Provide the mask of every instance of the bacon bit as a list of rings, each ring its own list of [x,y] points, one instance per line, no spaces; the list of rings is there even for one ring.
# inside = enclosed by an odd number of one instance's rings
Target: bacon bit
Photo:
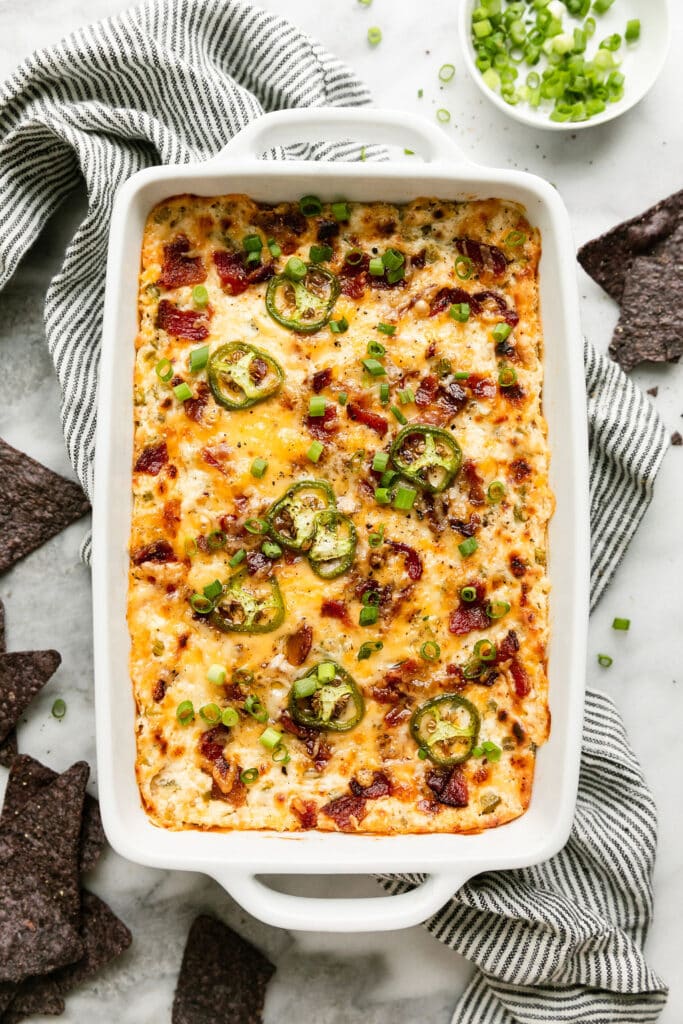
[[[196,536],[195,540],[198,548],[203,554],[209,554],[210,550],[207,538],[202,534]]]
[[[422,249],[419,253],[413,254],[410,258],[411,266],[415,269],[421,269],[425,266],[426,260],[426,249]]]
[[[265,575],[270,575],[272,571],[272,561],[262,552],[257,550],[247,551],[246,560],[247,570],[249,575],[253,576],[258,574]]]
[[[210,394],[210,390],[207,384],[202,381],[197,385],[195,397],[187,400],[183,403],[183,410],[188,417],[198,423],[201,422],[203,413],[208,403]]]
[[[165,695],[167,687],[167,683],[164,679],[160,678],[156,681],[152,693],[153,700],[157,703],[160,703],[163,699]]]
[[[372,779],[368,785],[363,785],[354,778],[350,783],[350,788],[353,795],[357,797],[361,797],[365,799],[376,799],[392,794],[392,783],[388,776],[384,773],[379,771],[374,771]]]
[[[350,276],[346,273],[339,274],[340,293],[358,301],[363,297],[365,290],[366,274],[361,274]]]
[[[507,260],[503,252],[498,247],[483,243],[467,237],[456,237],[453,241],[458,252],[471,260],[479,271],[487,271],[493,275],[499,277],[505,274],[507,267]]]
[[[219,470],[220,472],[225,473],[225,464],[214,454],[215,450],[210,447],[206,447],[201,450],[201,455],[204,461],[209,465]]]
[[[519,745],[523,743],[526,738],[526,733],[524,729],[519,721],[515,721],[512,726],[512,731]]]
[[[388,429],[388,423],[385,418],[364,408],[360,404],[353,402],[349,402],[346,407],[348,417],[353,421],[361,423],[376,432],[379,436],[384,437]]]
[[[172,499],[164,503],[162,514],[163,521],[166,528],[169,533],[175,536],[177,532],[177,525],[182,517],[180,516],[181,504],[178,499]]]
[[[390,710],[384,717],[384,721],[388,726],[393,727],[412,715],[409,707],[405,706],[396,707]]]
[[[466,807],[468,803],[468,793],[467,780],[460,766],[456,765],[448,772],[430,771],[426,778],[427,786],[435,793],[439,803],[458,808]]]
[[[218,725],[201,734],[198,743],[198,748],[200,756],[210,762],[214,762],[220,757],[222,757],[224,749],[229,737],[229,733],[225,727]]]
[[[467,398],[466,393],[457,381],[451,380],[439,388],[439,402],[451,416],[460,411],[466,403]]]
[[[171,335],[185,339],[199,341],[204,340],[209,336],[208,322],[212,311],[208,308],[202,311],[191,310],[182,310],[165,298],[159,302],[157,315],[156,326]]]
[[[485,494],[483,488],[483,480],[478,474],[475,461],[467,460],[463,463],[461,472],[469,487],[468,496],[470,503],[476,506],[485,505]]]
[[[433,375],[427,375],[420,383],[415,393],[415,404],[420,407],[425,407],[431,404],[435,399],[438,389],[439,382],[437,377]]]
[[[523,559],[517,554],[513,553],[509,558],[510,569],[513,575],[517,578],[522,578],[526,573],[527,569],[527,565]]]
[[[471,513],[467,521],[465,520],[453,517],[448,519],[448,523],[451,528],[465,537],[473,537],[481,523],[480,517],[475,513]]]
[[[423,571],[423,566],[420,557],[415,549],[404,543],[387,540],[386,543],[392,550],[399,552],[405,556],[405,565],[408,576],[411,580],[416,581],[421,578]]]
[[[332,368],[326,368],[315,373],[314,374],[312,380],[312,388],[316,395],[329,385],[332,379]]]
[[[285,730],[303,742],[307,754],[312,760],[317,771],[321,773],[332,756],[332,750],[317,730],[301,726],[292,719],[288,711],[284,710],[281,714],[280,721]]]
[[[183,234],[179,234],[173,241],[163,246],[163,256],[162,271],[157,283],[164,288],[173,288],[201,283],[205,280],[207,275],[201,257],[190,257],[186,255],[192,247],[188,238]]]
[[[510,468],[513,478],[517,483],[521,483],[529,477],[531,473],[531,468],[526,460],[520,457],[511,463]]]
[[[468,387],[474,396],[480,398],[491,398],[495,396],[496,392],[496,385],[494,381],[481,375],[471,373],[465,382],[465,386]]]
[[[353,831],[358,824],[363,820],[367,813],[366,803],[364,798],[352,795],[344,795],[331,801],[319,809],[325,816],[331,818],[342,831]]]
[[[350,626],[351,623],[346,605],[343,602],[335,600],[323,600],[321,607],[321,615],[339,620],[346,626]]]
[[[405,694],[400,689],[395,680],[390,680],[385,687],[373,685],[372,690],[372,696],[378,703],[387,704],[395,704],[399,702]]]
[[[261,264],[249,268],[245,261],[247,254],[219,250],[213,252],[213,260],[223,287],[227,289],[229,294],[235,296],[243,293],[252,284],[260,283],[269,279],[274,276],[273,263]]]
[[[445,287],[438,290],[431,300],[429,316],[432,317],[450,308],[451,305],[462,303],[467,303],[471,305],[471,296],[465,289],[458,287]]]
[[[318,821],[317,806],[314,801],[305,801],[295,798],[290,805],[291,812],[298,818],[302,829],[307,830],[316,829]]]
[[[318,417],[306,416],[304,423],[311,435],[317,439],[323,441],[329,439],[331,435],[339,429],[339,425],[337,421],[337,411],[335,405],[327,404],[323,416]]]
[[[138,566],[147,562],[163,563],[176,562],[177,560],[170,544],[165,540],[158,540],[148,544],[134,552],[131,557],[134,564]]]
[[[164,465],[168,464],[168,454],[166,442],[165,441],[156,445],[145,447],[137,459],[134,466],[135,471],[155,476],[158,475]]]
[[[242,806],[246,801],[247,787],[241,780],[241,765],[232,762],[228,762],[221,756],[214,762],[211,772],[214,784],[212,788],[212,798],[223,799],[236,807]]]
[[[519,321],[519,317],[516,311],[510,308],[503,297],[498,293],[491,291],[482,291],[471,296],[471,303],[475,304],[477,315],[486,311],[486,307],[492,303],[496,307],[495,312],[501,316],[511,327],[515,327]]]
[[[512,658],[510,665],[510,669],[514,684],[516,695],[521,698],[525,697],[529,694],[531,687],[529,678],[523,665],[516,658]]]
[[[465,635],[474,630],[484,630],[489,628],[490,620],[485,608],[484,602],[486,593],[484,584],[476,580],[466,584],[476,590],[476,599],[472,602],[465,602],[460,598],[459,607],[451,612],[449,619],[449,631],[456,635]]]
[[[475,771],[472,776],[472,780],[475,784],[480,785],[484,784],[488,779],[490,774],[488,766],[482,764],[482,766]]]
[[[497,661],[499,662],[507,660],[514,656],[520,649],[519,641],[515,630],[510,630],[502,640],[498,648]]]
[[[519,404],[527,395],[519,383],[515,383],[508,387],[499,388],[501,395],[507,399],[510,402],[514,404]]]
[[[439,812],[441,808],[437,801],[421,799],[417,801],[417,808],[423,813],[435,814]]]
[[[313,631],[309,624],[303,623],[297,630],[288,636],[285,643],[285,657],[290,664],[296,666],[301,666],[305,661],[311,649],[313,636]]]
[[[340,226],[336,221],[324,219],[317,221],[317,241],[323,243],[329,243],[339,235],[340,231]]]

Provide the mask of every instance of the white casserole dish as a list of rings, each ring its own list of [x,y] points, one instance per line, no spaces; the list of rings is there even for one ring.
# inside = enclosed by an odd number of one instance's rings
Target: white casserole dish
[[[334,108],[271,113],[249,126],[213,159],[205,164],[150,168],[134,175],[117,194],[111,223],[100,373],[93,535],[93,581],[97,744],[100,804],[108,841],[125,858],[146,865],[211,874],[248,912],[270,924],[288,928],[333,931],[390,930],[420,923],[437,910],[468,878],[482,871],[514,868],[542,861],[561,849],[569,834],[577,789],[584,689],[585,647],[588,610],[589,511],[585,392],[573,242],[567,213],[555,188],[528,173],[482,168],[465,159],[441,130],[403,112]],[[128,669],[129,639],[126,619],[133,427],[133,371],[141,240],[148,211],[166,196],[187,192],[208,196],[242,191],[261,201],[295,200],[310,192],[327,199],[408,201],[422,195],[451,199],[498,197],[522,203],[542,236],[540,286],[545,345],[544,406],[552,454],[550,483],[558,501],[549,536],[551,589],[550,701],[553,723],[550,741],[540,749],[531,804],[525,815],[509,824],[475,835],[372,836],[312,833],[164,831],[151,824],[141,805],[135,774],[134,704]],[[408,894],[357,899],[316,899],[275,892],[255,876],[262,874],[360,874],[389,872],[426,872],[427,881]],[[426,162],[320,163],[262,161],[257,157],[277,144],[347,139],[412,147]]]

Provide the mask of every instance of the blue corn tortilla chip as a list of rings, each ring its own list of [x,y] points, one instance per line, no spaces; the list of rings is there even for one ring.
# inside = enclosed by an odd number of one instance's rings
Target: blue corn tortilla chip
[[[207,915],[200,915],[194,921],[189,932],[175,993],[172,1014],[172,1024],[261,1024],[267,984],[276,969],[257,949],[220,921]]]
[[[631,264],[631,272],[626,281],[622,295],[620,317],[609,348],[610,355],[627,371],[644,361],[674,361],[683,354],[683,323],[679,312],[683,296],[683,245],[678,269],[672,268],[669,260],[661,257],[636,257]]]
[[[81,911],[79,876],[79,854],[84,796],[89,770],[87,763],[78,762],[43,789],[16,814],[8,817],[0,826],[0,982],[18,983],[30,976],[44,974],[73,963],[84,955],[84,945],[80,935]]]
[[[16,733],[13,728],[2,742],[0,740],[0,765],[6,767],[10,767],[17,753],[17,744]],[[0,655],[6,651],[5,616],[4,604],[0,600]],[[0,1013],[2,1010],[2,998],[0,993]]]
[[[10,734],[19,719],[35,696],[51,677],[61,662],[61,655],[55,650],[16,652],[0,654],[0,742],[4,741]]]
[[[14,563],[38,547],[89,511],[90,505],[80,485],[55,473],[0,439],[0,573],[6,570]]]

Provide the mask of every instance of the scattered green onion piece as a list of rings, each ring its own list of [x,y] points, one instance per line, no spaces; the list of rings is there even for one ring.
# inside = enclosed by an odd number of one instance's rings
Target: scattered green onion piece
[[[205,597],[214,602],[221,594],[223,589],[222,583],[217,579],[203,588],[203,593]]]
[[[384,525],[381,524],[378,531],[370,533],[368,537],[368,543],[371,548],[375,549],[381,546],[384,540]]]
[[[400,511],[408,511],[412,508],[418,492],[413,488],[401,485],[397,489],[393,502],[393,508]]]
[[[284,743],[280,742],[275,748],[272,753],[272,759],[274,763],[285,765],[289,763],[291,759],[288,748]]]
[[[499,761],[502,753],[501,749],[498,745],[491,741],[484,741],[481,746],[484,755],[490,763],[495,763]]]
[[[262,724],[266,722],[268,718],[268,712],[258,697],[251,693],[245,700],[245,710],[257,721]]]
[[[197,554],[198,550],[198,546],[197,542],[195,538],[186,538],[184,542],[184,550],[187,556],[191,558]]]
[[[322,204],[319,198],[313,195],[309,195],[302,197],[299,201],[299,208],[304,215],[308,217],[319,215],[322,211]]]
[[[597,657],[598,662],[601,667],[605,668],[609,667],[613,664],[613,660],[611,656],[604,654],[598,654]]]
[[[515,384],[517,380],[517,373],[514,367],[507,366],[500,369],[498,377],[498,382],[501,388],[508,388]]]
[[[472,261],[469,257],[461,255],[456,258],[454,266],[455,272],[459,279],[466,280],[472,276],[473,270],[473,265]]]
[[[245,521],[244,526],[247,531],[252,534],[259,534],[264,533],[267,528],[267,523],[263,520],[255,518],[250,518]]]
[[[389,270],[397,270],[403,266],[405,262],[405,257],[400,251],[394,248],[388,248],[381,258],[384,266]]]
[[[381,41],[382,37],[382,33],[380,29],[376,26],[368,29],[367,36],[368,41],[371,46],[377,46]]]
[[[207,680],[214,685],[222,685],[226,682],[227,673],[224,666],[216,663],[210,666],[207,672]]]
[[[375,489],[374,496],[375,500],[378,504],[382,505],[386,505],[390,503],[391,499],[390,493],[388,489],[389,488],[379,487]]]
[[[260,743],[267,749],[272,751],[281,743],[283,736],[281,732],[272,726],[268,726],[259,737]]]
[[[348,203],[344,201],[331,203],[331,211],[336,221],[341,222],[347,222],[350,218],[350,211]]]
[[[314,440],[307,449],[306,456],[311,463],[317,464],[324,450],[324,446],[322,442],[318,440]]]
[[[450,112],[445,108],[439,108],[436,112],[436,117],[439,122],[444,124],[450,122],[451,116]]]
[[[309,410],[308,415],[313,418],[324,417],[327,404],[324,396],[312,395],[309,401]]]
[[[195,717],[195,713],[193,703],[188,700],[182,702],[177,706],[176,713],[176,717],[180,724],[184,726],[191,724]]]
[[[301,281],[306,277],[307,271],[306,265],[299,257],[290,257],[284,269],[284,274],[292,281],[296,283]]]
[[[185,381],[173,387],[174,394],[178,401],[184,402],[192,398],[193,394],[191,389]]]
[[[344,317],[342,317],[338,320],[329,322],[330,331],[335,334],[345,333],[348,329],[349,325],[347,319]]]
[[[209,299],[209,294],[207,288],[202,284],[198,284],[193,287],[192,292],[192,299],[195,306],[200,309],[208,307]]]
[[[203,615],[209,614],[213,609],[213,601],[206,597],[205,595],[195,593],[190,596],[189,602],[194,611],[198,614]]]
[[[628,631],[630,627],[630,619],[617,617],[613,619],[612,627],[614,630],[623,631]]]
[[[367,605],[360,608],[359,625],[364,626],[374,625],[377,623],[379,616],[379,608],[375,605]]]
[[[402,425],[407,425],[407,419],[402,412],[396,405],[390,406],[390,410],[398,422]]]
[[[610,8],[615,0],[594,0],[592,7],[592,10],[596,13],[600,15],[604,15]]]
[[[259,772],[257,768],[250,768],[242,771],[240,776],[240,780],[244,785],[249,785],[255,782],[259,777]]]
[[[372,0],[358,0],[358,2],[362,4],[364,6],[370,6],[372,2]]]
[[[379,395],[380,403],[384,405],[388,404],[390,395],[390,387],[388,382],[382,382],[379,387]]]
[[[444,83],[450,82],[453,78],[455,74],[455,65],[448,63],[441,65],[438,74],[439,80]]]
[[[256,457],[253,461],[250,468],[251,475],[257,479],[261,479],[265,474],[268,467],[268,461],[260,457]]]
[[[261,549],[262,553],[267,557],[271,559],[278,559],[282,554],[282,548],[277,543],[267,540],[262,543]]]
[[[199,711],[200,717],[208,724],[213,726],[221,721],[221,709],[216,703],[210,703],[201,707]]]
[[[469,586],[465,586],[460,591],[460,596],[463,601],[467,603],[473,603],[477,598],[477,591],[475,587]]]
[[[260,253],[263,247],[263,243],[261,237],[255,233],[244,237],[243,242],[243,249],[247,252],[253,252]]]
[[[235,708],[231,707],[227,707],[222,711],[221,718],[221,722],[226,728],[231,728],[238,724],[239,720],[239,715]]]
[[[209,354],[209,346],[207,345],[191,350],[189,360],[189,369],[191,373],[195,373],[205,368],[208,362]]]
[[[494,600],[488,602],[486,608],[487,615],[493,620],[497,620],[505,616],[510,610],[510,603],[502,600]]]
[[[505,247],[513,248],[521,246],[525,244],[527,240],[527,236],[523,232],[517,231],[510,231],[504,241]]]
[[[318,665],[317,674],[318,679],[321,683],[332,682],[334,681],[336,674],[336,669],[334,664],[330,662],[323,662]]]
[[[423,659],[432,662],[434,662],[438,660],[441,654],[441,650],[439,644],[434,641],[428,641],[423,643],[420,649],[420,654]]]
[[[256,264],[260,264],[261,260],[261,251],[251,251],[246,254],[246,261],[247,265]]]
[[[415,395],[412,389],[408,385],[405,389],[398,391],[397,395],[399,400],[399,403],[403,405],[411,403],[415,401]]]
[[[330,261],[333,255],[333,249],[327,245],[313,245],[310,248],[309,255],[310,263],[317,264]]]
[[[377,472],[384,473],[387,469],[389,458],[389,454],[385,452],[377,452],[374,456],[372,464],[372,469]]]
[[[483,639],[474,644],[474,656],[480,660],[489,663],[495,661],[497,654],[497,648],[495,643],[487,639]]]
[[[318,685],[316,678],[313,676],[307,676],[297,680],[294,685],[294,694],[296,698],[301,699],[311,696],[316,692]]]
[[[424,92],[422,88],[419,88],[417,92],[417,98],[419,98],[419,99],[423,98]]]
[[[163,383],[167,383],[172,379],[174,372],[172,364],[168,358],[163,358],[156,363],[155,370],[156,374]]]
[[[360,647],[357,656],[357,660],[360,661],[369,659],[373,654],[383,649],[383,642],[378,640],[379,641],[365,641]]]
[[[372,257],[369,262],[369,273],[374,276],[384,276],[385,267],[381,257]]]
[[[407,155],[415,155],[415,153],[413,150],[406,148],[404,148],[404,154]]]
[[[478,547],[478,543],[476,538],[472,537],[466,539],[458,545],[458,549],[462,557],[468,557],[476,551]]]
[[[378,323],[376,329],[380,332],[388,336],[393,336],[396,331],[396,326],[391,324],[383,323]]]
[[[453,374],[454,380],[465,380],[469,379],[470,373],[467,371],[458,371]]]
[[[65,716],[67,708],[66,702],[61,698],[57,698],[52,705],[51,713],[54,718],[61,719]]]
[[[348,399],[348,395],[346,392],[340,391],[337,396],[337,402],[342,406],[346,406]]]
[[[219,550],[225,547],[227,543],[227,536],[225,532],[220,530],[214,530],[209,533],[207,537],[207,545],[211,551]]]
[[[492,331],[492,339],[497,342],[503,341],[509,337],[512,329],[508,323],[504,322],[499,322],[494,327]]]
[[[474,22],[472,26],[473,32],[477,39],[482,39],[492,34],[493,28],[491,21],[487,18],[485,18],[479,21]]]
[[[362,364],[365,370],[373,377],[384,376],[386,375],[386,369],[377,359],[373,358],[362,359]]]
[[[464,302],[451,305],[449,312],[449,316],[453,319],[459,322],[467,322],[470,315],[470,305]]]
[[[423,748],[419,748],[417,755],[420,760],[425,760],[429,757],[427,750]]]
[[[506,491],[505,485],[502,481],[494,480],[489,486],[487,490],[487,495],[488,499],[491,504],[496,504],[500,503],[505,495]]]
[[[279,244],[273,238],[269,238],[267,243],[270,253],[273,258],[279,258],[282,254],[282,250]]]
[[[383,357],[386,353],[386,348],[379,341],[371,340],[367,345],[367,351],[368,355],[376,357]]]
[[[627,22],[624,35],[626,42],[631,43],[636,41],[640,38],[641,28],[641,24],[639,19],[632,19]]]

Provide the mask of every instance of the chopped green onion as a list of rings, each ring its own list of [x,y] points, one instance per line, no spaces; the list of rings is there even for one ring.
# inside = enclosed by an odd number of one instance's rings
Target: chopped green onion
[[[596,13],[600,15],[604,15],[610,8],[614,2],[614,0],[594,0],[592,7],[592,10]]]
[[[322,683],[331,682],[335,679],[336,673],[336,669],[334,664],[330,662],[323,662],[318,665],[317,672],[318,680]]]
[[[371,46],[376,46],[380,43],[382,38],[382,34],[381,30],[377,27],[372,27],[368,29],[367,36],[368,41]]]
[[[466,539],[458,545],[458,549],[462,557],[468,557],[476,551],[478,547],[478,543],[476,538],[472,537]]]
[[[201,707],[199,711],[200,716],[208,725],[215,725],[221,721],[221,709],[216,703],[210,703]]]
[[[218,530],[214,530],[209,533],[207,537],[207,544],[210,550],[219,550],[225,547],[227,543],[227,535],[224,531]]]
[[[313,195],[309,195],[302,197],[299,201],[299,207],[302,213],[307,217],[319,215],[322,211],[322,204],[319,198]]]
[[[396,333],[396,326],[391,324],[383,323],[378,323],[376,329],[385,335],[392,336]]]
[[[482,39],[492,34],[493,28],[491,21],[487,18],[483,18],[482,20],[474,22],[472,26],[473,32],[477,39]]]
[[[195,719],[195,713],[193,704],[190,700],[185,700],[178,705],[176,711],[176,717],[180,724],[184,726],[188,725]]]
[[[382,505],[386,505],[391,502],[391,498],[390,493],[388,488],[383,487],[379,487],[375,489],[374,496],[375,500],[378,504]]]
[[[398,422],[403,425],[407,424],[407,419],[402,412],[396,405],[390,406],[390,410]]]
[[[214,685],[222,685],[226,682],[227,673],[225,667],[219,664],[212,664],[207,671],[207,680]]]
[[[372,2],[372,0],[358,0],[358,2],[365,6],[370,6]]]
[[[517,231],[510,231],[504,240],[504,244],[508,247],[512,248],[521,246],[525,244],[527,240],[527,236],[523,232]]]
[[[268,461],[260,457],[256,457],[253,461],[250,468],[251,475],[257,479],[261,479],[265,474],[268,467]]]
[[[468,321],[470,314],[470,305],[464,302],[451,305],[449,312],[449,316],[453,319],[459,322],[464,322]]]
[[[498,382],[501,388],[508,388],[515,384],[517,380],[517,372],[513,367],[505,366],[500,369],[498,377]]]
[[[507,322],[499,322],[494,327],[492,331],[492,337],[494,341],[498,342],[506,340],[511,332],[512,328]]]
[[[291,760],[287,746],[284,743],[280,742],[275,748],[272,753],[272,759],[274,763],[285,765]]]
[[[259,777],[259,772],[257,768],[249,768],[241,772],[240,779],[241,782],[246,785],[249,785],[255,782]]]
[[[488,602],[486,608],[487,615],[493,620],[497,620],[505,616],[510,610],[510,603],[502,600],[494,600]]]
[[[309,252],[310,263],[317,264],[330,261],[333,255],[333,248],[327,245],[312,245]]]
[[[222,594],[223,586],[221,582],[217,579],[203,588],[203,595],[210,600],[214,601]]]
[[[469,379],[470,373],[466,371],[458,371],[453,374],[454,380],[465,380]]]
[[[450,82],[453,78],[455,74],[455,65],[448,63],[441,65],[438,74],[439,80],[444,83]]]
[[[370,340],[367,345],[367,351],[368,355],[376,357],[383,357],[386,353],[386,348],[379,342],[375,340]]]
[[[338,321],[330,321],[329,324],[330,329],[333,334],[345,333],[348,329],[349,325],[347,320],[345,317],[341,317]]]
[[[263,247],[263,243],[260,235],[254,234],[244,236],[243,243],[243,249],[247,252],[253,252],[260,253]]]
[[[191,350],[189,360],[189,369],[191,373],[195,373],[205,368],[208,362],[209,354],[209,346],[205,345],[195,349]]]
[[[348,399],[348,395],[346,392],[340,391],[337,396],[337,402],[342,406],[346,406]]]
[[[436,116],[438,121],[443,124],[450,122],[451,116],[450,111],[444,108],[439,108],[436,112]]]
[[[381,382],[379,388],[379,395],[380,403],[384,405],[388,404],[390,395],[390,386],[388,382]]]
[[[397,396],[399,400],[399,403],[403,405],[411,403],[415,401],[415,395],[412,389],[409,386],[404,389],[398,391]]]
[[[415,151],[412,150],[408,148],[404,148],[404,154],[407,155],[415,155]]]
[[[250,518],[245,521],[244,526],[247,531],[252,534],[260,534],[266,531],[268,524],[263,520],[255,518]]]
[[[420,655],[425,660],[433,662],[439,659],[441,652],[439,644],[434,641],[427,641],[420,647]]]
[[[282,255],[282,251],[280,245],[273,238],[269,238],[267,243],[270,253],[273,258],[277,258]]]
[[[424,92],[422,88],[419,88],[417,92],[417,96],[419,99],[423,98]]]
[[[377,359],[373,358],[362,359],[362,364],[365,370],[373,377],[384,376],[386,375],[386,369]]]
[[[168,358],[163,358],[158,361],[155,367],[155,371],[159,379],[164,383],[168,383],[172,378],[174,373],[172,364]]]
[[[194,305],[198,308],[205,308],[209,302],[209,294],[207,288],[202,284],[198,284],[193,287],[192,292],[192,298]]]
[[[255,720],[262,724],[266,722],[268,718],[268,712],[258,697],[251,693],[245,700],[244,708]]]
[[[324,446],[322,442],[318,440],[314,440],[307,449],[306,456],[308,460],[315,464],[318,462],[324,450]]]
[[[605,668],[609,667],[613,664],[613,660],[611,656],[604,654],[598,654],[597,657],[598,662],[601,667]]]
[[[381,524],[378,531],[370,533],[368,536],[368,543],[370,547],[374,549],[380,547],[384,540],[384,525]]]
[[[186,538],[184,542],[184,550],[186,554],[190,558],[195,556],[198,551],[198,547],[197,542],[195,538]]]
[[[424,748],[419,748],[417,755],[420,760],[425,760],[429,757],[427,750]]]
[[[612,628],[619,631],[628,631],[630,627],[630,619],[617,617],[613,619]]]
[[[474,644],[474,656],[480,660],[486,662],[494,662],[497,656],[497,648],[495,643],[487,639],[483,639]]]
[[[281,732],[272,726],[268,726],[262,733],[259,738],[260,741],[263,746],[272,751],[279,745],[283,737]]]
[[[179,401],[184,402],[192,398],[193,394],[192,391],[186,382],[182,382],[181,384],[175,385],[173,389],[175,396]]]
[[[316,692],[318,685],[316,678],[313,676],[307,676],[297,680],[294,684],[294,694],[296,698],[301,699],[311,696]]]
[[[267,540],[262,543],[261,549],[262,553],[267,557],[271,559],[279,558],[282,554],[282,548],[277,543]]]
[[[417,496],[417,491],[413,488],[401,485],[397,489],[393,502],[394,509],[401,511],[407,511],[411,509]]]
[[[377,452],[374,456],[372,464],[372,469],[377,472],[383,473],[386,471],[389,459],[389,454],[385,452]]]
[[[284,269],[285,276],[295,283],[301,281],[306,277],[307,271],[306,265],[299,257],[290,257]]]
[[[61,719],[65,716],[67,708],[65,701],[61,698],[57,698],[52,705],[51,713],[54,718]]]
[[[376,276],[384,276],[385,266],[381,257],[374,257],[370,259],[368,268],[371,275]]]
[[[455,259],[454,267],[456,275],[462,280],[467,280],[472,276],[473,270],[473,262],[469,257],[461,255]]]
[[[505,495],[506,491],[503,481],[495,480],[488,486],[487,495],[488,499],[491,504],[496,504],[500,503]]]
[[[484,741],[481,745],[483,754],[489,762],[494,763],[499,762],[502,752],[501,748],[498,745],[491,741]]]
[[[206,615],[212,611],[214,606],[214,602],[203,594],[193,593],[189,600],[190,605],[197,614]]]
[[[383,642],[378,640],[379,641],[365,641],[360,647],[357,656],[357,660],[360,661],[369,659],[373,654],[383,649]]]
[[[630,43],[636,41],[640,38],[641,28],[641,24],[639,19],[632,19],[627,22],[625,32],[624,34],[626,42]]]
[[[359,619],[359,625],[364,626],[373,625],[377,623],[379,616],[379,610],[377,605],[366,605],[361,608]]]
[[[222,711],[221,722],[226,728],[231,728],[238,724],[239,720],[239,715],[235,708],[231,707],[227,707]]]
[[[251,251],[246,254],[246,262],[248,265],[253,264],[260,264],[261,260],[261,251]]]
[[[389,270],[397,270],[403,266],[405,262],[405,257],[400,251],[394,248],[388,248],[381,258],[384,266]]]
[[[350,211],[348,203],[343,201],[341,202],[336,202],[331,204],[331,211],[336,221],[341,222],[347,222],[350,218]]]
[[[324,417],[327,404],[324,396],[312,395],[309,401],[309,410],[308,415],[313,418]]]
[[[477,592],[476,587],[470,586],[466,586],[461,589],[460,594],[461,599],[466,603],[470,603],[476,601],[477,597]]]

